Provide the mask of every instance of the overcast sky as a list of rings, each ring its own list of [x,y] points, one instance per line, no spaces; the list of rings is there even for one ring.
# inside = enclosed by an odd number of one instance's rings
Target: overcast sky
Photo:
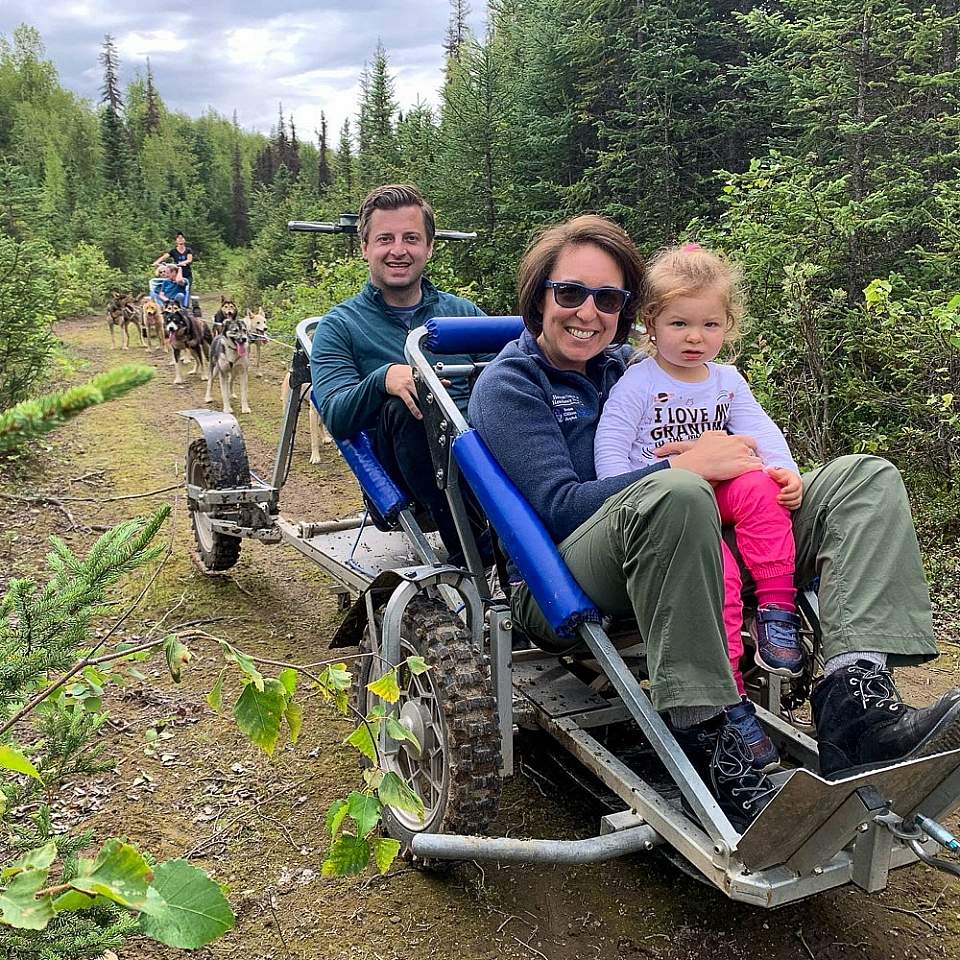
[[[208,0],[150,5],[132,0],[0,0],[0,33],[8,37],[19,23],[27,22],[39,30],[64,86],[96,102],[103,76],[97,57],[105,32],[114,36],[120,57],[123,83],[144,70],[148,55],[159,90],[168,107],[196,117],[210,106],[229,118],[236,108],[241,127],[268,132],[276,123],[279,102],[287,116],[293,114],[300,139],[311,139],[323,109],[328,119],[330,141],[334,144],[342,121],[356,112],[359,75],[380,37],[387,51],[398,102],[403,109],[421,98],[435,104],[442,77],[443,41],[449,17],[449,0],[408,0],[400,4],[377,0]],[[471,21],[476,32],[483,31],[483,0],[474,0]]]

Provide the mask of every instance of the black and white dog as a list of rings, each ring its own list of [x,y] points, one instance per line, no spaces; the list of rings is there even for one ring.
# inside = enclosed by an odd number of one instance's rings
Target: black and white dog
[[[184,384],[180,363],[180,355],[182,351],[187,351],[194,361],[195,367],[189,373],[200,371],[201,379],[207,379],[207,359],[209,355],[211,336],[209,328],[204,321],[189,314],[175,301],[168,301],[163,307],[163,322],[167,341],[173,352],[175,371],[175,384]]]
[[[213,316],[212,327],[212,332],[214,336],[220,335],[226,322],[238,318],[238,308],[236,303],[232,298],[221,295],[221,302],[220,307]]]
[[[210,363],[205,402],[212,404],[214,375],[218,376],[224,414],[233,414],[231,400],[235,381],[239,382],[241,407],[242,414],[252,412],[248,402],[249,334],[246,321],[234,315],[221,321],[220,332],[213,340],[210,352]]]

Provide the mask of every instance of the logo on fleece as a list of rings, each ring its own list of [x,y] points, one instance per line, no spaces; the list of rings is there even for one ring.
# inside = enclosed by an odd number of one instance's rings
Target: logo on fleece
[[[551,401],[554,414],[559,424],[577,421],[580,415],[577,408],[583,406],[583,400],[576,394],[554,394]]]

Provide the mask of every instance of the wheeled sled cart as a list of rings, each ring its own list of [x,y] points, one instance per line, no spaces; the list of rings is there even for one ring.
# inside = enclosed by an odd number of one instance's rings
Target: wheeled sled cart
[[[731,826],[644,691],[644,649],[634,625],[604,622],[565,566],[544,527],[453,402],[441,381],[476,377],[483,363],[445,363],[444,356],[495,353],[522,329],[519,317],[435,318],[409,334],[405,349],[416,379],[438,486],[446,492],[460,536],[464,561],[449,565],[436,534],[425,532],[404,496],[383,469],[364,433],[337,445],[362,488],[367,510],[361,516],[322,522],[287,519],[279,513],[280,492],[289,470],[301,397],[310,381],[308,358],[316,317],[299,324],[289,392],[271,476],[263,480],[251,472],[239,424],[230,416],[198,409],[182,412],[203,434],[187,448],[187,493],[200,560],[212,572],[236,563],[243,538],[286,543],[320,565],[333,581],[346,613],[331,646],[356,646],[372,655],[359,661],[358,707],[368,709],[366,684],[414,652],[424,657],[431,669],[417,676],[401,668],[400,723],[417,736],[421,751],[381,733],[382,764],[404,776],[424,802],[424,820],[390,809],[384,824],[410,855],[428,865],[467,859],[585,864],[659,847],[735,900],[772,908],[851,882],[870,893],[885,888],[890,870],[921,860],[956,874],[956,862],[936,856],[941,846],[958,850],[940,821],[960,804],[960,751],[939,754],[831,782],[819,776],[817,742],[791,712],[806,692],[771,677],[755,692],[759,718],[785,759],[778,794],[742,836]],[[517,725],[541,728],[622,801],[623,810],[603,817],[598,835],[585,841],[485,837],[496,813],[502,779],[512,774]],[[464,504],[465,483],[557,633],[581,640],[584,656],[555,657],[537,649],[519,650],[506,596],[491,586]],[[810,590],[799,597],[813,644],[818,635],[816,594]],[[629,743],[645,748],[626,752],[615,745]]]

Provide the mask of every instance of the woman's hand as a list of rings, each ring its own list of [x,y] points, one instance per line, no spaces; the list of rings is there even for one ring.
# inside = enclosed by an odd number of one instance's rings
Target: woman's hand
[[[791,511],[797,510],[802,503],[802,484],[801,477],[793,471],[783,467],[771,467],[766,469],[767,474],[782,488],[777,497],[777,503]]]
[[[756,452],[756,441],[748,435],[731,435],[721,431],[706,431],[697,440],[664,445],[657,451],[659,456],[670,456],[671,467],[689,470],[699,475],[709,482],[716,482],[732,479],[747,472],[763,469],[763,464]]]

